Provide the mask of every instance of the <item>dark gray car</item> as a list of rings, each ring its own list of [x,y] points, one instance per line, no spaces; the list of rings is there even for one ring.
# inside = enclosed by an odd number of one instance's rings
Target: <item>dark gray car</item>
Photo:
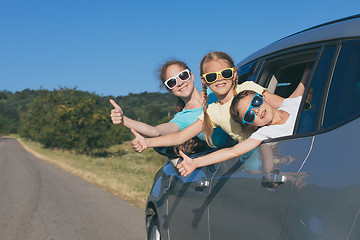
[[[215,240],[238,239],[277,239],[281,240],[308,239],[342,239],[351,240],[360,239],[360,149],[357,138],[360,132],[360,14],[311,28],[279,40],[253,54],[238,64],[239,81],[254,81],[283,97],[288,97],[298,84],[307,65],[312,65],[312,71],[309,77],[293,135],[265,141],[259,148],[239,158],[197,169],[187,179],[178,175],[170,162],[176,157],[169,155],[169,160],[156,175],[146,206],[146,218],[148,239],[194,240],[207,239]]]

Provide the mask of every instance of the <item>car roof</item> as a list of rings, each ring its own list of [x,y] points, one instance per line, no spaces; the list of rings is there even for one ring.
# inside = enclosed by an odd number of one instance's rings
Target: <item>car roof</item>
[[[277,41],[267,46],[252,54],[240,62],[237,66],[242,66],[256,59],[278,51],[293,47],[304,45],[306,44],[343,38],[358,37],[360,36],[360,14],[340,19],[319,25],[310,28],[288,36]]]

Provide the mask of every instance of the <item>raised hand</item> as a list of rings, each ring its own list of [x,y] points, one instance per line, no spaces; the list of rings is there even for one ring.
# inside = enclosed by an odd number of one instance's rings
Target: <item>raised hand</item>
[[[180,164],[177,165],[177,167],[182,176],[185,177],[189,176],[193,171],[197,168],[195,163],[193,159],[189,157],[180,150],[179,152],[183,160]]]
[[[114,109],[111,110],[111,119],[114,125],[115,124],[122,124],[123,122],[123,112],[120,106],[112,99],[109,99],[110,103],[113,105]]]
[[[148,146],[146,142],[146,140],[143,136],[138,133],[133,129],[131,129],[131,131],[135,137],[135,138],[132,142],[132,147],[135,151],[140,153],[144,151]]]

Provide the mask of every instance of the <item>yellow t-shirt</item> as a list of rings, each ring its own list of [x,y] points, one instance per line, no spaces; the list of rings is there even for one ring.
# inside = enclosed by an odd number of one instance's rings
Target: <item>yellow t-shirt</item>
[[[209,105],[207,109],[207,113],[208,113],[214,128],[219,126],[231,137],[236,141],[240,142],[248,138],[254,131],[247,128],[243,127],[243,125],[236,122],[231,118],[230,113],[230,106],[232,101],[231,100],[226,103],[222,104],[218,101]],[[252,90],[260,94],[266,89],[251,81],[247,81],[237,86],[236,91],[238,93],[244,90]],[[198,118],[203,121],[204,116],[203,112]]]

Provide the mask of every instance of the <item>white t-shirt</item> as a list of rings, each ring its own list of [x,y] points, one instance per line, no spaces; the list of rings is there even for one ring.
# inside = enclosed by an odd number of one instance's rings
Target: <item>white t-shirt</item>
[[[300,96],[296,98],[288,98],[284,100],[278,109],[278,110],[282,110],[288,113],[289,113],[289,117],[285,123],[280,125],[274,125],[264,126],[260,128],[250,136],[250,138],[263,141],[270,138],[274,138],[291,135],[293,132],[294,127],[297,115],[301,101],[302,97]]]

